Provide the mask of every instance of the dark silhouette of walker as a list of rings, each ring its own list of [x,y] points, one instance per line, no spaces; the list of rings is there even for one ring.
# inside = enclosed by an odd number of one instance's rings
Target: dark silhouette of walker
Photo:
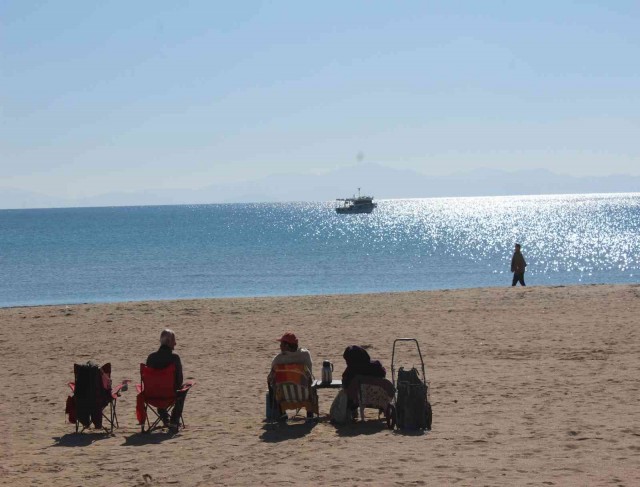
[[[518,243],[516,243],[514,252],[511,263],[511,271],[513,274],[512,286],[517,286],[515,285],[519,282],[522,286],[526,286],[524,279],[524,275],[527,264],[521,252],[521,245]]]

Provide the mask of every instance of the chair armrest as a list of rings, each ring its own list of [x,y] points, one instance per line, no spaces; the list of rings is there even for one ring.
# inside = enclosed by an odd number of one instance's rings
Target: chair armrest
[[[112,390],[111,394],[114,399],[120,396],[122,392],[124,392],[128,390],[128,384],[133,381],[130,379],[123,379],[121,383],[112,388]]]
[[[75,383],[73,382],[68,382],[67,384],[69,388],[70,388],[72,392],[75,392]]]
[[[142,392],[143,392],[144,389],[143,384],[136,384],[135,386],[138,394]]]
[[[195,380],[187,380],[189,381],[185,381],[181,387],[177,392],[181,393],[182,392],[186,392],[195,385]]]

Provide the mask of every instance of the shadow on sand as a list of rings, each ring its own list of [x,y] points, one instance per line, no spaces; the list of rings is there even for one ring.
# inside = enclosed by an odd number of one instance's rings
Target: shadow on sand
[[[143,433],[135,433],[125,438],[125,442],[121,446],[140,446],[158,444],[163,443],[163,442],[174,438],[179,435],[176,433],[165,431],[157,431],[159,432]]]
[[[363,435],[370,435],[379,433],[383,431],[389,431],[385,422],[381,421],[368,420],[363,422],[359,421],[345,425],[336,426],[336,431],[339,436],[344,437],[351,437]]]
[[[400,429],[389,430],[385,422],[381,421],[369,420],[364,422],[360,421],[342,426],[336,426],[336,430],[339,436],[346,437],[350,437],[362,435],[370,435],[386,431],[391,431],[394,435],[407,436],[423,436],[429,434],[429,431],[420,429],[412,430],[398,430]]]
[[[54,442],[52,446],[67,447],[82,447],[87,446],[95,442],[112,437],[114,435],[104,432],[97,432],[69,433],[62,436],[53,438]]]
[[[260,436],[261,440],[268,443],[276,443],[289,440],[301,438],[310,433],[313,429],[321,420],[307,421],[297,420],[293,419],[283,423],[266,423],[263,427],[264,432]]]

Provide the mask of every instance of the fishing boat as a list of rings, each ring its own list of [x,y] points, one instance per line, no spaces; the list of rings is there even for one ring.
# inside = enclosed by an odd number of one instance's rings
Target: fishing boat
[[[360,188],[358,188],[358,196],[354,196],[350,198],[337,198],[338,205],[335,210],[339,214],[352,214],[371,213],[377,206],[377,204],[373,202],[373,196],[360,195]]]

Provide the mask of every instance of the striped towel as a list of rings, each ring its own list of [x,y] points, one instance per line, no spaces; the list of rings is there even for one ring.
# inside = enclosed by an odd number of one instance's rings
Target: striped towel
[[[307,401],[310,399],[309,388],[301,385],[289,383],[285,383],[277,385],[280,389],[281,395],[281,399],[285,402],[296,402]]]

